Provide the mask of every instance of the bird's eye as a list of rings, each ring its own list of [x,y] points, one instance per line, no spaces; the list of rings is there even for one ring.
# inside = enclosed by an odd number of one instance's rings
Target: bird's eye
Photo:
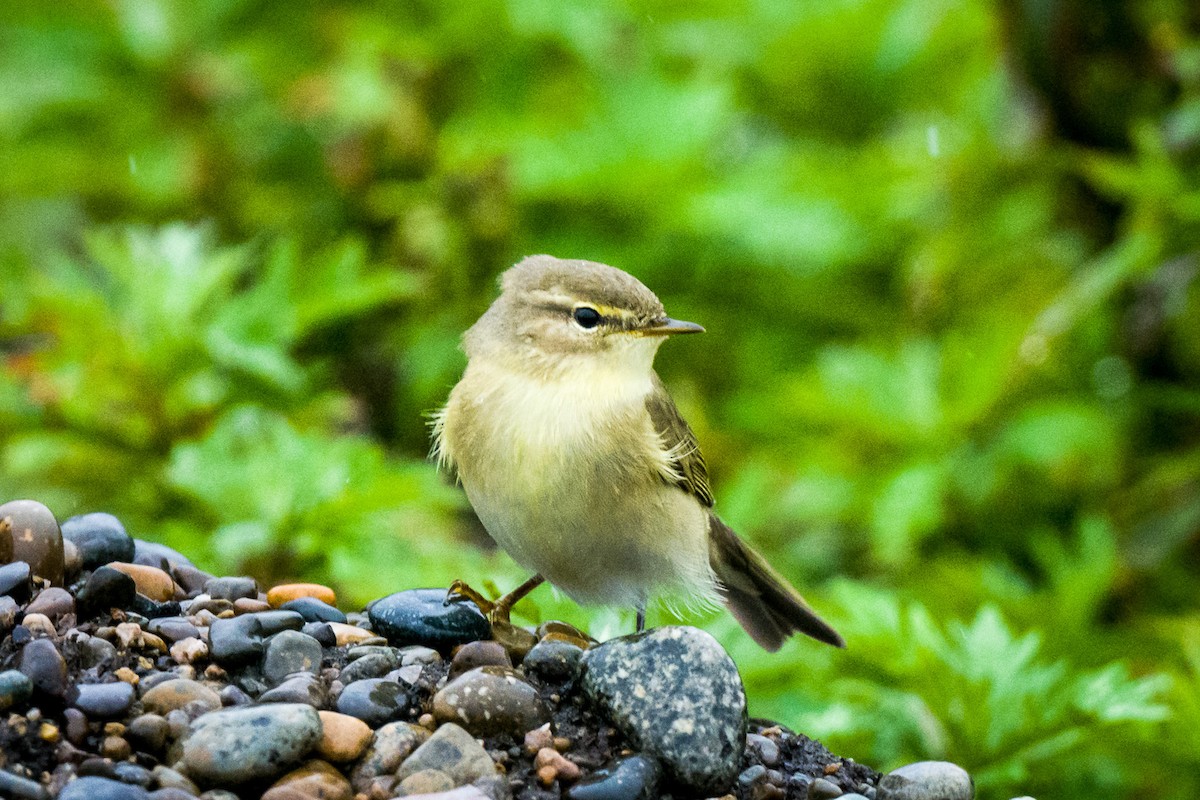
[[[595,309],[588,306],[579,306],[573,312],[573,318],[578,325],[585,329],[591,329],[596,327],[601,322],[601,314]]]

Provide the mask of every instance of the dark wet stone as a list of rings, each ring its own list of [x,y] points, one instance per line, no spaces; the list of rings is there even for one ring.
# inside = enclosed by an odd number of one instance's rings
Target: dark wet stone
[[[780,759],[780,752],[777,743],[768,737],[757,734],[748,734],[747,739],[747,748],[758,760],[764,766],[770,768],[778,766]]]
[[[64,578],[64,555],[62,534],[57,521],[52,512],[43,504],[32,500],[15,500],[0,505],[0,521],[6,520],[11,531],[12,549],[12,560],[26,562],[34,575],[49,580],[53,586],[61,586]]]
[[[266,643],[262,664],[263,676],[271,686],[277,685],[292,673],[305,672],[315,674],[320,670],[322,659],[322,646],[317,640],[297,630],[286,630],[272,636]]]
[[[129,536],[120,520],[108,513],[96,512],[71,517],[62,523],[62,534],[64,539],[74,544],[79,553],[83,569],[91,570],[114,561],[121,562],[130,562],[134,559],[135,549],[133,539]]]
[[[399,665],[399,660],[393,652],[386,653],[373,653],[353,660],[342,669],[339,678],[345,684],[350,684],[363,679],[383,677]]]
[[[568,800],[652,800],[659,796],[658,789],[661,771],[654,760],[640,755],[634,755],[620,760],[613,766],[598,770],[582,782],[572,787],[567,793]]]
[[[378,727],[388,722],[397,720],[404,715],[408,708],[408,698],[405,687],[394,681],[381,678],[373,678],[356,681],[345,686],[337,701],[336,711],[355,717],[374,727]]]
[[[300,762],[321,738],[322,727],[316,710],[309,706],[300,704],[267,704],[216,711],[199,717],[190,724],[188,738],[183,742],[181,763],[184,772],[199,783],[227,786],[275,778]]]
[[[526,674],[548,683],[563,683],[578,677],[583,650],[575,644],[566,641],[550,639],[543,639],[529,651],[522,663],[522,669]]]
[[[136,694],[133,685],[121,681],[101,684],[86,684],[73,687],[67,694],[67,700],[70,705],[86,714],[90,719],[113,719],[122,715],[131,707]]]
[[[502,733],[521,734],[540,726],[550,720],[550,713],[535,688],[525,682],[520,673],[508,667],[486,666],[466,672],[448,683],[433,698],[433,714],[439,722],[455,722],[474,735],[485,737]]]
[[[30,565],[22,560],[0,566],[0,594],[10,597],[19,604],[24,604],[28,602],[32,594],[32,571]]]
[[[197,627],[185,618],[177,616],[152,619],[149,624],[147,629],[170,643],[193,637],[199,637],[199,631]]]
[[[218,694],[220,698],[222,705],[226,707],[233,706],[239,706],[251,704],[253,700],[246,692],[236,685],[230,684],[222,688]]]
[[[113,769],[114,777],[124,783],[148,787],[152,780],[152,776],[151,771],[137,764],[129,762],[119,762],[114,764]]]
[[[31,697],[34,685],[30,677],[20,670],[11,669],[0,672],[0,711],[6,710],[16,705],[22,704]]]
[[[325,706],[326,693],[324,686],[316,676],[307,672],[301,672],[287,677],[275,687],[261,694],[257,701],[261,703],[303,703],[318,708]]]
[[[133,578],[109,566],[103,566],[96,569],[76,595],[76,605],[78,617],[82,621],[103,614],[114,608],[125,609],[132,605],[136,592],[136,585]]]
[[[974,796],[974,784],[968,773],[961,767],[950,762],[940,761],[924,761],[905,765],[884,776],[878,784],[877,800],[971,800]]]
[[[169,726],[165,718],[157,714],[143,714],[134,718],[127,727],[126,737],[137,749],[152,754],[156,754],[162,751],[166,744],[169,731]]]
[[[49,800],[50,795],[38,782],[16,775],[0,768],[0,797],[11,798],[15,800]]]
[[[747,729],[745,692],[735,664],[711,635],[692,627],[668,626],[645,633],[613,639],[587,651],[583,657],[582,688],[629,738],[637,749],[656,758],[671,779],[697,793],[718,794],[727,790],[736,776],[745,745]]]
[[[190,596],[194,596],[202,592],[204,587],[213,576],[189,564],[168,564],[168,571],[179,586]]]
[[[26,644],[21,653],[19,669],[32,681],[35,689],[52,696],[61,697],[67,689],[68,685],[67,665],[62,655],[50,639],[37,639]]]
[[[318,622],[308,622],[300,629],[303,633],[315,639],[324,647],[335,647],[337,643],[336,634],[332,628],[328,623]]]
[[[165,545],[134,538],[134,554],[131,562],[164,569],[164,561],[169,565],[182,565],[193,566],[189,559],[177,551]]]
[[[480,666],[492,666],[513,667],[512,662],[508,653],[500,643],[493,641],[477,641],[464,644],[454,653],[449,669],[448,678],[452,680],[462,674]]]
[[[58,800],[147,800],[149,794],[143,787],[122,782],[114,779],[96,776],[85,776],[68,783],[58,795]]]
[[[104,639],[93,636],[84,641],[79,647],[79,655],[81,664],[85,669],[102,665],[116,658],[118,654],[116,646]]]
[[[346,623],[347,617],[342,611],[314,597],[301,597],[287,602],[280,606],[280,610],[288,610],[300,613],[306,622],[331,622]]]
[[[215,620],[209,628],[210,656],[219,663],[228,666],[239,666],[259,660],[265,650],[264,638],[284,630],[299,630],[303,625],[303,619],[298,613],[287,611],[268,611]]]
[[[446,593],[445,589],[414,589],[396,593],[377,600],[367,610],[373,630],[386,638],[394,646],[419,644],[446,652],[458,644],[490,638],[491,627],[486,618],[474,603],[467,601],[455,601],[445,605]]]
[[[153,619],[179,616],[182,610],[179,602],[172,600],[157,602],[146,597],[140,593],[135,595],[134,599],[130,605],[129,609],[149,619]]]
[[[256,599],[258,595],[258,584],[252,577],[218,577],[210,579],[203,587],[204,592],[214,599],[222,599],[232,601],[242,598]]]
[[[57,587],[50,587],[40,592],[25,609],[27,614],[42,614],[55,621],[59,618],[74,611],[75,604],[74,599],[67,590]]]

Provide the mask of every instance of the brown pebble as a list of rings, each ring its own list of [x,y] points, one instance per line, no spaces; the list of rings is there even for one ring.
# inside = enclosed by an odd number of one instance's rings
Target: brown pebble
[[[327,623],[334,633],[337,646],[343,646],[351,644],[360,644],[380,637],[375,633],[359,627],[344,623],[331,622]]]
[[[431,731],[436,730],[437,725],[435,717],[430,713],[422,713],[418,720],[418,725]]]
[[[28,563],[33,574],[49,581],[53,586],[62,586],[64,577],[64,556],[63,541],[59,524],[51,511],[42,503],[31,500],[13,500],[0,505],[0,520],[6,520],[11,534],[9,559]],[[0,550],[8,550],[0,544]]]
[[[321,760],[309,760],[299,767],[283,776],[262,796],[263,800],[281,800],[295,798],[303,798],[307,800],[351,800],[352,790],[349,781],[331,765]]]
[[[315,750],[325,760],[335,763],[343,763],[357,760],[371,743],[374,733],[368,725],[355,717],[331,711],[322,710],[318,712],[322,726],[322,737]]]
[[[118,736],[106,736],[101,745],[100,754],[115,761],[119,761],[124,760],[130,756],[132,752],[130,745],[125,739]]]
[[[29,604],[26,608],[26,615],[33,614],[41,614],[53,620],[74,611],[74,599],[68,591],[59,587],[51,587],[42,591]]]
[[[825,775],[831,775],[839,771],[841,765],[840,761],[835,763],[825,765],[824,770],[823,769]]]
[[[140,683],[140,678],[135,672],[127,667],[121,667],[114,671],[113,675],[119,680],[130,684],[136,686]]]
[[[447,773],[436,769],[424,769],[405,777],[400,783],[400,788],[403,792],[403,796],[424,796],[447,791],[454,788],[455,782]]]
[[[86,737],[88,732],[88,721],[86,716],[80,710],[73,708],[68,708],[64,710],[63,715],[66,722],[66,736],[69,742],[77,746],[81,745]]]
[[[554,741],[554,737],[551,731],[551,726],[549,722],[526,733],[524,737],[524,747],[527,752],[532,755],[547,747],[551,747]]]
[[[156,685],[145,692],[141,700],[146,712],[165,715],[190,703],[198,701],[211,711],[223,707],[219,695],[210,688],[198,682],[185,679],[172,679]]]
[[[199,659],[206,658],[209,653],[208,645],[197,637],[189,637],[173,644],[169,651],[172,658],[180,664],[190,664]]]
[[[233,601],[233,611],[237,614],[256,613],[269,610],[271,607],[269,603],[257,599],[245,598],[239,598]]]
[[[570,748],[572,743],[569,738],[560,736],[558,737],[554,737],[553,744],[554,749],[560,753],[568,751]]]
[[[279,585],[271,588],[267,593],[267,602],[272,608],[276,608],[292,600],[304,597],[312,597],[336,607],[336,595],[332,589],[323,585],[311,583],[296,583]]]
[[[550,769],[554,771],[554,776],[568,783],[578,780],[582,774],[579,767],[552,748],[546,748],[539,750],[535,758],[535,765],[540,777],[543,769]]]
[[[174,599],[177,588],[176,584],[169,574],[162,570],[154,567],[124,562],[111,562],[108,566],[126,574],[134,580],[138,592],[146,597],[157,602],[164,602]]]
[[[544,766],[537,769],[536,772],[542,785],[548,787],[553,784],[558,775],[557,771],[552,766]]]
[[[452,680],[463,673],[480,666],[497,666],[512,667],[512,661],[504,646],[495,641],[474,641],[463,645],[457,649],[452,659],[449,669],[448,678]]]
[[[47,637],[51,638],[55,637],[57,632],[53,623],[46,615],[38,613],[26,613],[23,619],[22,624],[36,637]]]

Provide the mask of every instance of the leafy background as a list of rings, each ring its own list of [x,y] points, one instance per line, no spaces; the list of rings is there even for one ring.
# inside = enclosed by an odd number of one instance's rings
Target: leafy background
[[[506,557],[483,548],[459,494],[428,465],[424,413],[439,405],[464,364],[456,339],[493,297],[495,275],[525,253],[548,252],[612,262],[642,277],[678,317],[703,321],[710,334],[664,347],[659,368],[705,447],[721,513],[769,555],[849,639],[844,653],[798,641],[767,657],[725,615],[702,619],[742,665],[756,714],[777,718],[878,769],[922,758],[953,759],[975,774],[981,796],[1194,798],[1200,791],[1200,283],[1200,12],[1189,0],[835,0],[712,0],[689,4],[608,0],[392,0],[271,3],[254,0],[7,0],[0,24],[0,498],[38,497],[63,517],[97,509],[119,514],[133,534],[174,545],[214,572],[329,581],[351,607],[392,590],[465,578],[509,588],[523,577]],[[523,611],[529,620],[563,616],[604,637],[629,629],[629,612],[578,608],[541,589]]]

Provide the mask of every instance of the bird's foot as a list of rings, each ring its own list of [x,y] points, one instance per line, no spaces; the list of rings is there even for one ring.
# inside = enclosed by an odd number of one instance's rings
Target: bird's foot
[[[469,600],[477,605],[493,624],[510,624],[510,613],[512,606],[544,581],[540,575],[535,575],[517,588],[493,601],[487,599],[480,593],[461,580],[455,580],[448,589],[443,605],[447,605],[459,598]]]
[[[451,603],[465,600],[474,603],[490,619],[495,607],[495,603],[487,598],[464,581],[455,579],[448,589],[443,605],[448,607]]]

